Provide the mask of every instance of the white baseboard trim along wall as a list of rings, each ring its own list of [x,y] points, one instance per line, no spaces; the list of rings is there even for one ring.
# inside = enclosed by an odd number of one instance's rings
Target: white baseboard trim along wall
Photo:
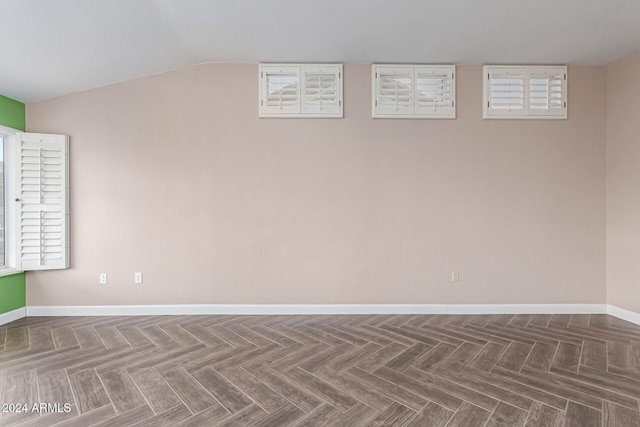
[[[24,306],[23,308],[19,308],[2,314],[0,314],[0,325],[3,325],[14,321],[22,318],[26,316],[26,309]]]
[[[33,306],[27,307],[27,316],[78,316],[147,315],[205,315],[210,314],[257,315],[289,315],[348,314],[603,314],[607,313],[607,304],[530,304],[462,305],[432,304],[352,304],[318,305],[314,304],[304,305],[247,305],[221,304],[219,305],[133,305],[111,306]]]
[[[607,314],[627,321],[633,323],[640,325],[640,313],[637,313],[624,309],[612,305],[608,305]]]
[[[605,304],[462,304],[394,304],[314,305],[251,305],[212,305],[141,305],[85,306],[29,306],[0,315],[0,325],[28,316],[107,316],[164,315],[219,315],[223,314],[240,315],[293,315],[316,314],[608,314],[640,325],[640,314]]]

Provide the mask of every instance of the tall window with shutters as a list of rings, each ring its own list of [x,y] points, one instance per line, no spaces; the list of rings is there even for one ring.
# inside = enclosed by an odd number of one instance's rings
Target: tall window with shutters
[[[313,118],[321,118],[328,117],[343,118],[343,102],[342,98],[343,86],[342,80],[343,68],[341,64],[260,64],[259,69],[260,93],[259,117],[268,118],[294,118],[298,117]]]
[[[488,119],[567,119],[567,66],[484,66],[483,71],[484,88],[483,93],[483,118]]]
[[[372,68],[372,118],[456,118],[455,101],[455,65],[400,65],[374,64]]]
[[[15,168],[17,163],[14,152],[17,130],[0,125],[0,238],[0,276],[12,274],[19,270],[16,265],[16,234],[17,222],[15,218],[15,186],[16,188]]]
[[[6,204],[5,177],[4,159],[5,155],[4,156],[5,136],[0,132],[0,269],[4,268],[6,264],[5,254],[6,252],[5,248],[6,244],[5,231],[6,226],[5,221],[6,216],[5,209]]]
[[[23,270],[44,270],[69,268],[69,212],[68,137],[60,135],[17,133],[17,187],[16,191],[17,229],[17,268]]]
[[[1,185],[0,212],[0,260],[0,276],[22,271],[60,269],[69,268],[69,182],[68,167],[69,163],[68,136],[57,135],[26,133],[0,125],[0,140],[2,147],[0,154]]]

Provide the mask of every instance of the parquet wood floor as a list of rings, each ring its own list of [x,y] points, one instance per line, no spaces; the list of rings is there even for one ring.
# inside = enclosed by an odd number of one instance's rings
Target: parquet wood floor
[[[0,414],[1,426],[445,426],[640,426],[640,327],[606,315],[337,315],[333,316],[182,316],[25,318],[0,327],[0,399],[6,412]],[[34,411],[33,403],[59,404]],[[9,404],[21,404],[24,412],[9,411]]]

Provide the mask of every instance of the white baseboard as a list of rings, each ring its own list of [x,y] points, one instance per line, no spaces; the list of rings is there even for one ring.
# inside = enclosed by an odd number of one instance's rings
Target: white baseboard
[[[1,314],[0,315],[0,325],[3,325],[14,321],[22,318],[26,316],[26,309],[27,308],[23,307]]]
[[[509,304],[475,305],[419,304],[351,304],[317,305],[313,304],[303,305],[247,305],[221,304],[219,305],[124,305],[102,306],[27,306],[27,316],[104,316],[165,315],[212,315],[216,314],[253,315],[356,314],[607,314],[607,304]]]
[[[640,314],[621,308],[611,305],[607,305],[607,314],[635,324],[640,325]]]
[[[317,305],[313,304],[303,305],[243,305],[222,304],[218,305],[148,305],[94,306],[31,306],[14,310],[0,315],[0,326],[27,316],[124,316],[147,315],[217,315],[225,314],[246,315],[351,314],[607,314],[640,325],[640,314],[611,305],[603,304],[459,304],[452,305],[442,304],[391,304]]]
[[[447,314],[446,305],[412,305],[406,304],[388,305],[366,304],[346,305],[338,304],[334,305],[306,304],[300,305],[288,304],[284,305],[270,304],[260,305],[208,304],[206,305],[147,305],[93,306],[33,306],[27,307],[27,316],[107,316],[124,315],[128,316],[143,315],[282,315],[327,314],[430,314],[434,313]]]
[[[447,314],[607,314],[607,304],[476,304],[464,304],[462,305],[448,305]]]

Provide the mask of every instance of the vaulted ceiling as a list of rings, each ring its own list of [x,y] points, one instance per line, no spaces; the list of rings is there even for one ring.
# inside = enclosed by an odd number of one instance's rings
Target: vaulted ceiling
[[[204,62],[366,62],[453,63],[529,63],[603,65],[640,49],[640,0],[255,0],[0,0],[0,93],[27,103]]]

